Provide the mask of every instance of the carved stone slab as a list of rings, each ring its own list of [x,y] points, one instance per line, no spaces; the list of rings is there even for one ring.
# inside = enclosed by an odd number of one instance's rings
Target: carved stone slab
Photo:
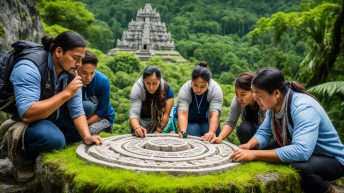
[[[121,135],[104,138],[104,144],[98,146],[96,145],[91,146],[82,144],[78,146],[76,151],[77,155],[86,161],[104,166],[146,172],[167,172],[174,175],[185,174],[196,174],[200,175],[225,171],[239,164],[240,163],[232,163],[229,158],[230,155],[237,147],[231,143],[223,141],[222,144],[211,144],[202,140],[198,137],[189,136],[185,139],[178,138],[177,134],[149,134],[144,138],[140,138],[130,135]]]

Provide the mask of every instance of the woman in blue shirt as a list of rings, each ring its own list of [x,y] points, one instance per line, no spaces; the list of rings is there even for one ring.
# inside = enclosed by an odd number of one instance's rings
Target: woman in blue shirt
[[[115,115],[115,111],[110,102],[110,84],[108,79],[105,75],[98,71],[96,71],[98,60],[97,56],[86,49],[85,56],[82,61],[82,66],[77,69],[83,83],[82,94],[83,101],[83,105],[85,110],[86,115],[88,115],[87,120],[91,134],[98,134],[103,131],[107,132],[112,133],[112,127],[114,120]],[[87,110],[90,112],[86,112]]]
[[[315,98],[306,92],[303,86],[296,82],[286,82],[282,74],[279,70],[272,68],[264,68],[258,72],[252,81],[252,88],[256,100],[262,109],[268,109],[265,120],[259,128],[257,132],[250,141],[238,147],[241,147],[230,157],[235,161],[240,161],[259,160],[275,162],[286,162],[290,163],[294,166],[301,176],[301,185],[304,191],[313,193],[322,192],[335,192],[335,188],[327,183],[325,180],[334,180],[344,176],[344,147],[340,140],[336,130],[332,124],[328,116],[323,108]],[[270,150],[249,150],[255,147],[259,147],[259,149],[264,149],[272,137],[276,142],[276,149]]]

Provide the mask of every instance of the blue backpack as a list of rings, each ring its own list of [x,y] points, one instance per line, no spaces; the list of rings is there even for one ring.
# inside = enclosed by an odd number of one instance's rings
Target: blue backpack
[[[41,76],[41,88],[44,88],[48,78],[48,67],[47,63],[48,59],[48,51],[45,50],[43,46],[32,42],[26,41],[17,41],[11,45],[13,49],[7,52],[0,51],[0,111],[3,111],[12,114],[12,115],[17,113],[17,109],[14,103],[15,100],[14,95],[13,86],[9,79],[13,69],[14,64],[23,59],[32,61],[38,68],[40,72]]]

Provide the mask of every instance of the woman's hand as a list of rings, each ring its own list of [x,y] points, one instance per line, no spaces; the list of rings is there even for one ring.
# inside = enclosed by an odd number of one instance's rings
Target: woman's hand
[[[248,150],[251,149],[250,145],[247,143],[240,145],[239,148],[242,149]]]
[[[139,126],[134,129],[135,131],[135,135],[138,137],[145,137],[147,134],[147,129],[146,129],[141,126]]]
[[[253,150],[240,149],[236,149],[238,150],[235,150],[233,154],[230,157],[231,160],[236,161],[250,161],[255,160],[256,157]]]
[[[222,139],[220,137],[216,137],[216,136],[212,138],[210,142],[210,143],[214,143],[218,144],[222,143]]]

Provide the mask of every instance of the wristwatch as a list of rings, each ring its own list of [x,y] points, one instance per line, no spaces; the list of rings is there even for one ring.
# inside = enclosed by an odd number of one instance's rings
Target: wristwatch
[[[187,132],[185,131],[180,131],[182,135],[183,138],[187,138]]]

